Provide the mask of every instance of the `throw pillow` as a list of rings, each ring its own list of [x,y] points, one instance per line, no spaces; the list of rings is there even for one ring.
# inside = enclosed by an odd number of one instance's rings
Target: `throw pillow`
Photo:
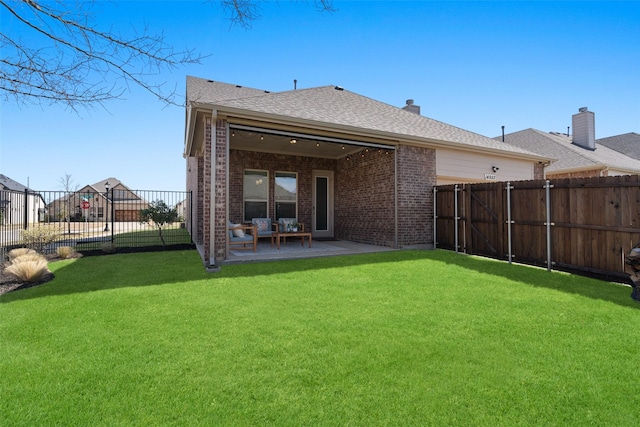
[[[261,219],[255,219],[254,221],[258,231],[261,232],[267,231],[271,230],[271,224],[269,219],[259,218]]]
[[[243,229],[237,228],[233,228],[233,233],[234,237],[244,237],[245,235]],[[233,224],[233,227],[238,227],[241,225],[239,224]]]

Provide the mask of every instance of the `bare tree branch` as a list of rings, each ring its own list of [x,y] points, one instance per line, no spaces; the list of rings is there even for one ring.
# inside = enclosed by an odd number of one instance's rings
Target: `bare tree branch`
[[[166,41],[163,34],[151,34],[148,28],[143,28],[141,33],[126,38],[109,31],[101,31],[94,26],[89,9],[92,3],[79,1],[75,3],[76,9],[69,8],[65,4],[32,0],[0,0],[0,6],[15,18],[15,25],[22,25],[21,30],[30,32],[29,43],[13,38],[7,34],[0,32],[0,48],[4,54],[0,61],[0,89],[5,99],[13,98],[19,103],[62,103],[75,110],[79,106],[91,107],[122,96],[130,83],[141,87],[167,104],[178,104],[175,91],[167,91],[161,83],[154,83],[152,79],[164,70],[188,64],[199,63],[202,57],[189,50],[176,52]]]
[[[253,22],[261,18],[260,12],[260,6],[261,0],[221,0],[222,6],[224,10],[231,14],[231,22],[249,30],[252,26],[252,22]],[[316,8],[317,9],[322,12],[333,12],[336,10],[333,5],[333,0],[314,0],[313,3]],[[301,0],[307,3],[309,1]],[[209,0],[213,2],[216,0]]]
[[[183,100],[177,96],[176,88],[166,89],[164,83],[155,81],[163,71],[190,64],[200,63],[203,57],[192,50],[175,51],[162,34],[153,34],[146,26],[138,31],[132,28],[132,35],[124,36],[111,29],[105,30],[98,28],[92,14],[93,1],[77,0],[73,1],[29,0],[0,0],[0,9],[4,9],[10,17],[14,35],[0,31],[0,98],[14,100],[19,104],[62,104],[74,110],[81,106],[87,108],[100,106],[110,100],[121,98],[131,85],[141,87],[168,105],[181,105]],[[220,0],[221,7],[231,16],[232,22],[249,29],[252,22],[260,18],[259,7],[261,0]],[[328,12],[334,11],[332,0],[313,0],[317,9]],[[25,34],[23,39],[14,34]]]

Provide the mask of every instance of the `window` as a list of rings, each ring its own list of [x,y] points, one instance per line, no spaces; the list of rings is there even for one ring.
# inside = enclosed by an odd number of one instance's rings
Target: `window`
[[[250,222],[254,218],[261,218],[268,217],[268,190],[269,186],[268,179],[268,171],[245,170],[244,175],[243,193],[244,211],[244,222]]]
[[[281,172],[276,172],[275,177],[275,186],[274,193],[276,212],[276,221],[280,218],[297,218],[297,173]]]

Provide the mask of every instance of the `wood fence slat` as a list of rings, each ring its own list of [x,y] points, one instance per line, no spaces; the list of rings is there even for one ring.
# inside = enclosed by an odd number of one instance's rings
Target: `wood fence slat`
[[[558,179],[551,181],[550,197],[551,209],[551,259],[559,268],[601,274],[606,273],[614,277],[624,277],[622,258],[640,239],[640,176]],[[475,253],[500,259],[507,258],[507,226],[506,183],[460,184],[461,190],[457,196],[452,185],[437,187],[437,222],[436,227],[439,247],[455,248],[454,233],[455,221],[453,209],[454,197],[458,196],[460,249],[468,253]],[[515,261],[541,265],[545,265],[547,242],[546,229],[545,180],[511,182],[512,253]]]

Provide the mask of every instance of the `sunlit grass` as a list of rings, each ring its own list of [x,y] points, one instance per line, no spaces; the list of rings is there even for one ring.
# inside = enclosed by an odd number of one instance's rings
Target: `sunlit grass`
[[[439,251],[414,251],[225,266],[221,273],[206,274],[197,253],[188,251],[88,257],[51,263],[56,278],[45,285],[0,296],[0,388],[3,392],[0,407],[6,425],[501,425],[636,425],[640,417],[637,371],[637,348],[640,336],[640,306],[629,298],[630,288],[576,276]]]

